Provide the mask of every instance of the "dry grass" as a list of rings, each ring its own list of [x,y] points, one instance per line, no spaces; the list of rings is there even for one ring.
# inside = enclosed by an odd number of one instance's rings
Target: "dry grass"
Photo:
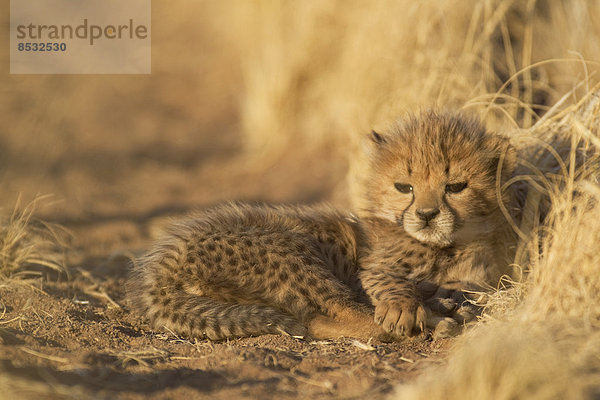
[[[487,323],[482,324],[458,341],[446,366],[425,372],[417,383],[399,388],[398,398],[424,399],[428,398],[467,399],[577,399],[594,398],[600,394],[600,226],[600,161],[600,96],[596,90],[582,101],[527,131],[528,136],[553,145],[559,158],[552,162],[546,156],[535,157],[528,151],[531,163],[548,176],[547,187],[539,186],[549,201],[549,215],[528,243],[537,250],[531,249],[526,280],[510,290],[496,293],[488,308]],[[533,154],[544,155],[546,151]]]
[[[147,349],[126,351],[115,351],[109,350],[102,355],[114,359],[113,365],[119,366],[122,368],[130,364],[139,365],[147,368],[157,361],[164,361],[169,359],[170,354],[168,351],[152,347]]]
[[[529,127],[537,116],[530,109],[544,109],[596,68],[587,68],[581,59],[592,59],[600,53],[600,45],[588,36],[600,37],[600,25],[590,17],[598,13],[600,5],[582,0],[558,2],[494,0],[450,2],[394,0],[383,0],[374,3],[357,1],[299,2],[247,2],[238,12],[240,34],[238,39],[243,42],[246,90],[242,110],[243,122],[250,148],[256,151],[285,145],[290,142],[314,146],[333,139],[339,144],[397,116],[399,112],[433,105],[478,107],[504,104],[498,112]],[[548,63],[517,73],[536,62],[559,58],[560,62]],[[500,93],[493,95],[504,82],[510,82]]]
[[[238,8],[236,26],[244,34],[237,34],[241,43],[245,90],[241,110],[242,125],[246,145],[254,166],[268,166],[285,151],[313,151],[324,146],[335,149],[333,153],[350,160],[350,172],[347,182],[340,182],[340,198],[347,197],[356,209],[361,207],[361,173],[365,166],[360,147],[364,134],[405,112],[435,106],[467,109],[482,115],[491,128],[530,127],[553,104],[582,81],[595,74],[599,64],[584,60],[599,60],[600,53],[600,23],[591,16],[600,14],[600,3],[576,0],[566,2],[497,0],[437,1],[382,0],[375,2],[334,0],[325,2],[247,2]],[[584,85],[576,90],[573,97],[584,95],[590,89]]]
[[[68,234],[64,229],[56,225],[47,224],[32,217],[37,203],[41,198],[21,208],[18,202],[11,214],[0,221],[0,287],[16,283],[29,283],[33,280],[37,280],[41,276],[44,269],[51,270],[61,273],[67,273],[64,260],[64,250],[67,244]]]

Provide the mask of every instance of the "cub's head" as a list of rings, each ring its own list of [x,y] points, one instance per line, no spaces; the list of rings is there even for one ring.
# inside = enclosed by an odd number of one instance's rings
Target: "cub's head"
[[[404,230],[419,241],[443,247],[474,238],[494,230],[500,214],[499,203],[508,199],[498,199],[497,182],[501,185],[512,175],[516,154],[506,138],[487,132],[484,126],[476,119],[453,113],[440,113],[429,111],[399,122],[387,132],[372,132],[370,147],[371,169],[367,184],[367,212],[371,215],[389,220],[402,226]]]

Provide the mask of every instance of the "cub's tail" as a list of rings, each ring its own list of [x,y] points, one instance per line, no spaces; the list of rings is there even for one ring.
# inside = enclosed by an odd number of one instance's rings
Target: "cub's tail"
[[[132,307],[148,318],[154,329],[166,328],[183,336],[216,340],[239,337],[257,336],[264,334],[287,334],[293,336],[307,336],[307,328],[295,318],[275,308],[258,304],[244,304],[230,303],[213,299],[208,297],[189,293],[176,285],[153,285],[148,283],[148,276],[144,276],[144,271],[135,270],[127,284],[128,296]]]

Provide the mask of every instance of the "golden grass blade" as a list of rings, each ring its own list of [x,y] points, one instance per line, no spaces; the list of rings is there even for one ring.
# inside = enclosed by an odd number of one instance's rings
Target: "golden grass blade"
[[[21,279],[27,279],[33,276],[39,276],[39,272],[29,269],[36,266],[68,275],[64,263],[64,253],[69,235],[67,231],[57,226],[40,221],[34,220],[33,215],[36,205],[49,196],[40,196],[21,209],[19,198],[9,217],[4,219],[0,218],[0,278],[5,282]]]

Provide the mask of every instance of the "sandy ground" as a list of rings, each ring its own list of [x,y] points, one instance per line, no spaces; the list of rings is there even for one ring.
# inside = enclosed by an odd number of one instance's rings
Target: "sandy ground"
[[[2,290],[2,300],[10,311],[5,316],[10,322],[16,314],[19,319],[3,326],[0,366],[5,379],[28,381],[13,392],[24,398],[39,398],[43,390],[33,384],[44,383],[49,398],[196,398],[208,397],[219,399],[246,398],[266,399],[293,398],[384,398],[396,382],[411,378],[423,365],[428,356],[435,354],[437,346],[427,342],[386,344],[374,343],[363,347],[349,339],[309,342],[292,338],[271,335],[219,343],[183,340],[168,334],[150,332],[142,322],[121,309],[109,306],[85,293],[89,288],[83,277],[69,283],[45,285],[45,294],[28,295],[16,290]],[[96,288],[121,300],[117,295],[120,279],[101,277],[102,283]]]

